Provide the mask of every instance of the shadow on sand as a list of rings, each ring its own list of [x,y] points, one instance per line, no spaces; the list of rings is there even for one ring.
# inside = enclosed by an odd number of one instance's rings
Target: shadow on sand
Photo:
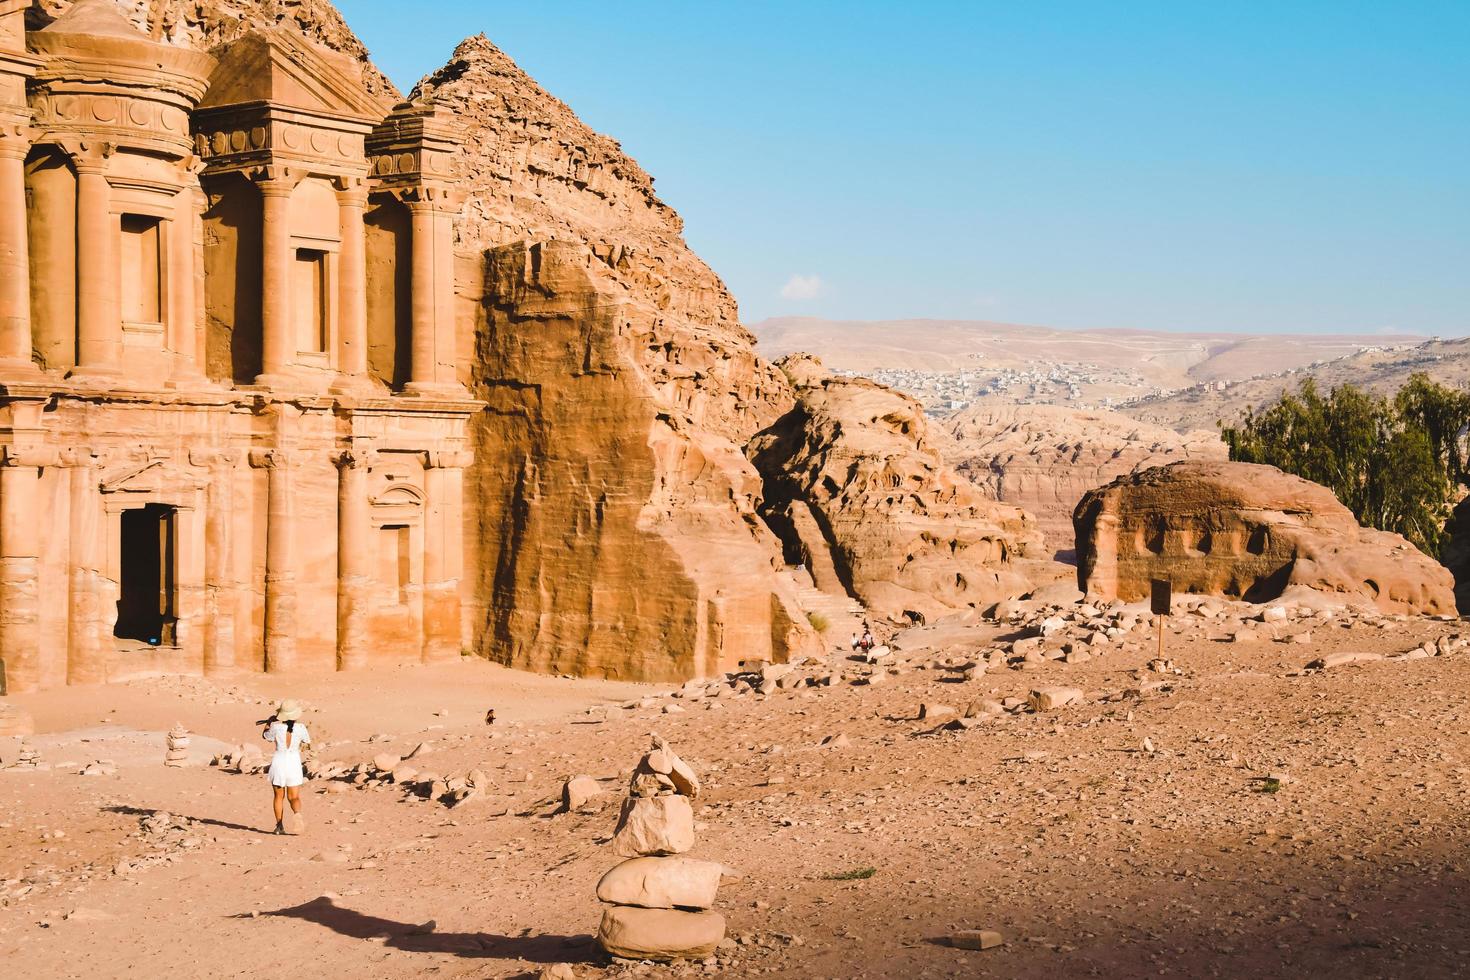
[[[111,812],[142,817],[153,815],[160,812],[168,812],[188,820],[192,823],[202,825],[259,834],[271,835],[272,831],[261,827],[251,826],[205,817],[198,817],[161,810],[157,808],[146,808],[124,805],[115,805],[102,808],[104,812]]]
[[[259,913],[265,916],[293,918],[317,924],[346,937],[367,940],[384,940],[387,947],[414,952],[448,953],[463,957],[518,959],[540,964],[564,962],[587,963],[601,961],[591,935],[570,936],[546,935],[509,936],[492,933],[456,933],[438,932],[433,921],[420,924],[407,923],[369,915],[336,905],[330,898],[323,896],[297,906]],[[244,913],[236,918],[250,917]]]

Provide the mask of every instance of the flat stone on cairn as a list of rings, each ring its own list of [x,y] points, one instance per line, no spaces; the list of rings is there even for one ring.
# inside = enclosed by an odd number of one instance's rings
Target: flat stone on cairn
[[[175,726],[167,732],[167,751],[164,765],[172,767],[182,767],[187,765],[188,755],[188,750],[190,743],[189,731],[180,723],[176,722]]]
[[[596,886],[599,900],[608,903],[596,938],[604,950],[615,957],[655,960],[702,959],[712,954],[726,933],[724,917],[711,911],[724,869],[722,864],[678,856],[695,845],[692,800],[701,790],[696,774],[660,737],[654,736],[652,748],[640,761],[631,778],[629,798],[623,804],[613,847],[616,854],[631,858],[608,871]]]

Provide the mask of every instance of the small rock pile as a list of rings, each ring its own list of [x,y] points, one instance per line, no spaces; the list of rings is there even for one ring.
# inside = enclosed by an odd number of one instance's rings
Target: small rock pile
[[[211,760],[211,765],[232,772],[244,774],[262,772],[268,769],[269,764],[261,750],[243,745],[238,745],[231,751],[215,755]]]
[[[190,743],[190,733],[181,723],[177,722],[167,733],[167,749],[164,764],[170,767],[183,767],[187,765],[188,759],[188,750]]]
[[[31,743],[21,743],[13,767],[19,769],[40,769],[39,752]]]
[[[616,958],[665,961],[709,958],[726,935],[725,919],[711,910],[725,868],[719,863],[679,857],[693,847],[695,838],[692,802],[701,789],[695,772],[657,735],[650,750],[640,761],[631,779],[629,796],[622,807],[612,849],[628,859],[605,874],[597,885],[597,898],[607,904],[596,939],[604,950]]]

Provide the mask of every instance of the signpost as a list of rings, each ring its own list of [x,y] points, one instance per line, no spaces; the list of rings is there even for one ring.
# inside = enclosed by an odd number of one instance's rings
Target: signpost
[[[1162,660],[1164,656],[1164,637],[1167,618],[1170,614],[1172,602],[1172,582],[1167,579],[1152,579],[1151,584],[1151,591],[1150,604],[1152,614],[1158,617],[1158,657]]]

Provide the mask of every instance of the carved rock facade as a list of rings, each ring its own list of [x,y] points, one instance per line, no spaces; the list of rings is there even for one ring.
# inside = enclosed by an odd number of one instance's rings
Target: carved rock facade
[[[1082,410],[1050,405],[975,405],[945,420],[944,428],[954,440],[944,453],[959,474],[974,483],[986,496],[1022,508],[1035,516],[1045,538],[1045,553],[1066,560],[1074,551],[1072,514],[1083,494],[1124,474],[1186,458],[1225,459],[1226,449],[1217,434],[1203,431],[1184,435],[1101,409]]]
[[[1092,596],[1136,601],[1147,596],[1152,578],[1171,578],[1175,591],[1267,601],[1300,589],[1334,596],[1354,605],[1369,605],[1388,613],[1452,614],[1456,611],[1453,575],[1398,535],[1361,526],[1327,488],[1263,465],[1226,462],[1185,461],[1128,475],[1085,495],[1075,511],[1079,588]]]
[[[358,66],[279,28],[242,32],[208,54],[142,33],[114,0],[82,0],[27,34],[20,0],[0,0],[0,566],[0,679],[9,693],[158,672],[325,669],[456,658],[465,644],[462,608],[463,474],[470,462],[467,420],[481,408],[457,377],[452,238],[453,188],[433,164],[454,132],[423,122],[427,109],[382,101],[363,84]],[[366,269],[379,264],[394,291],[371,293]]]

